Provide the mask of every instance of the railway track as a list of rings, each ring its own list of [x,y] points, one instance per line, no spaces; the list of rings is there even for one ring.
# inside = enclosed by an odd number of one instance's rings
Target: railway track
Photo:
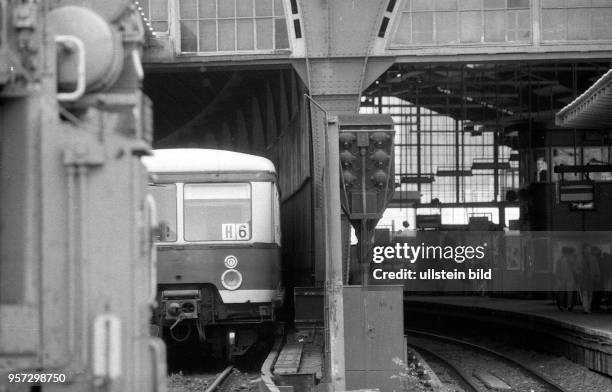
[[[169,361],[170,374],[168,378],[168,392],[256,392],[261,378],[261,367],[269,351],[269,347],[249,353],[246,357],[237,359],[231,364],[227,363],[223,364],[218,360],[202,355],[195,355],[198,353],[184,351],[175,353]]]
[[[425,348],[421,345],[409,345],[413,348],[417,350],[420,355],[424,358],[431,369],[436,375],[439,380],[443,385],[438,388],[434,387],[434,391],[439,392],[445,391],[468,392],[479,392],[478,386],[474,382],[471,376],[435,352]]]
[[[231,365],[226,367],[223,371],[219,373],[210,386],[209,385],[205,391],[206,392],[212,392],[216,391],[219,387],[228,377],[234,368],[233,365]]]
[[[242,372],[232,365],[225,368],[221,371],[217,373],[204,371],[199,373],[183,375],[184,374],[173,374],[169,380],[168,392],[254,392],[257,388],[259,375],[253,372]]]
[[[442,368],[443,375],[438,378],[445,379],[454,378],[455,382],[466,392],[480,392],[492,389],[533,392],[570,392],[543,374],[497,351],[475,344],[446,336],[415,330],[405,330],[409,345],[413,347],[428,359],[433,361],[432,368]]]

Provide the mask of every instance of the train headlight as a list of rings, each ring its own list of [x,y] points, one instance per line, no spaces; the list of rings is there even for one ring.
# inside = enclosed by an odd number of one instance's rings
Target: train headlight
[[[237,267],[238,262],[237,258],[233,255],[229,255],[225,257],[224,262],[225,267],[229,269],[233,269]]]
[[[167,313],[169,316],[176,317],[180,312],[181,306],[179,303],[173,302],[167,305]]]
[[[221,282],[224,287],[229,290],[235,290],[240,287],[242,281],[242,277],[241,273],[237,270],[233,269],[227,269],[221,276]]]

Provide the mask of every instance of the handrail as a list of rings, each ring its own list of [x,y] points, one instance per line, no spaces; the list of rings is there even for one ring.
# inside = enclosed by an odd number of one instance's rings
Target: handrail
[[[70,92],[57,92],[57,100],[61,102],[68,102],[75,101],[81,97],[82,97],[86,90],[86,82],[85,57],[86,55],[84,43],[80,38],[70,35],[57,35],[55,38],[55,43],[62,44],[71,49],[76,48],[78,54],[77,77],[77,83],[74,91]]]

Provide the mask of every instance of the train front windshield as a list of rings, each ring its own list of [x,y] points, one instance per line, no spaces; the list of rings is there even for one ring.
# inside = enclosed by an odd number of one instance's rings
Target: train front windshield
[[[247,183],[210,183],[206,184],[184,184],[183,208],[184,212],[184,240],[189,241],[243,241],[251,239],[251,185]]]

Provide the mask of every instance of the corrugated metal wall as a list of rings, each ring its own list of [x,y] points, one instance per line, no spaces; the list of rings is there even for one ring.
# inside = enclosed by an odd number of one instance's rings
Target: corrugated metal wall
[[[312,201],[311,164],[311,131],[309,119],[308,108],[303,96],[305,89],[296,77],[298,98],[294,92],[293,97],[294,101],[291,107],[291,117],[286,128],[281,130],[278,141],[271,148],[269,156],[274,162],[277,168],[281,193],[281,205],[283,260],[286,277],[285,282],[291,282],[292,286],[310,286],[315,285],[313,274],[314,270],[313,239]]]

